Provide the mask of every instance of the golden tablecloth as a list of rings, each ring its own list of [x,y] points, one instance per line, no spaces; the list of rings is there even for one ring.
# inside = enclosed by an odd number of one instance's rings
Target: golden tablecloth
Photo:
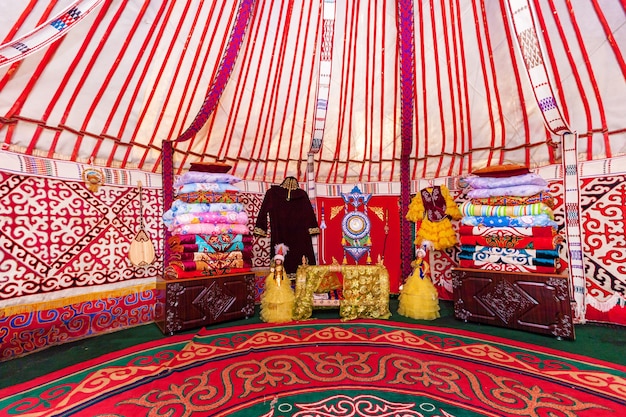
[[[340,316],[343,321],[352,320],[358,318],[371,318],[386,319],[391,316],[389,309],[389,273],[383,265],[301,265],[296,272],[296,278],[294,320],[303,320],[311,317],[313,308],[313,294],[317,292],[320,286],[329,281],[333,274],[340,272],[343,278],[343,299],[340,304]]]

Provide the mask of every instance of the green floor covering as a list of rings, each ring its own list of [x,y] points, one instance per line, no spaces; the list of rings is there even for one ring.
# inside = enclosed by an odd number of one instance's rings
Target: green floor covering
[[[549,336],[473,323],[468,323],[455,319],[453,313],[453,305],[451,301],[440,301],[441,318],[431,321],[412,320],[397,314],[398,299],[393,299],[389,301],[392,314],[390,321],[438,326],[444,328],[456,328],[538,345],[598,359],[626,366],[626,329],[619,326],[588,324],[575,326],[576,340],[562,340]],[[154,323],[51,347],[29,355],[0,363],[0,388],[14,385],[86,360],[96,358],[104,354],[165,337]],[[248,324],[260,323],[258,312],[253,318],[214,325],[210,328],[217,328]],[[324,319],[339,318],[338,310],[314,310],[314,318]],[[186,332],[196,333],[197,329]]]

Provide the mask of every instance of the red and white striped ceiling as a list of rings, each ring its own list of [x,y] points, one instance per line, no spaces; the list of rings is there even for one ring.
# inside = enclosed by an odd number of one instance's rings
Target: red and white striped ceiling
[[[578,133],[582,161],[626,154],[626,17],[624,0],[432,0],[428,1],[352,0],[277,1],[273,0],[82,0],[0,2],[0,142],[7,149],[19,153],[160,173],[162,142],[178,138],[196,119],[212,88],[219,84],[222,90],[206,123],[187,141],[174,143],[174,172],[182,172],[194,161],[226,161],[234,165],[234,174],[248,180],[278,182],[288,174],[304,179],[308,154],[312,151],[317,183],[399,181],[402,148],[400,35],[412,34],[415,57],[412,107],[410,165],[411,179],[458,175],[486,165],[508,161],[535,167],[557,162],[561,154],[550,143],[558,138],[547,130],[536,95],[537,85],[532,86],[513,21],[511,12],[525,8],[531,10],[543,64],[558,107],[570,130]],[[230,74],[220,79],[226,53],[236,39],[231,38],[245,4],[253,6]],[[406,4],[413,4],[412,27],[398,17]]]

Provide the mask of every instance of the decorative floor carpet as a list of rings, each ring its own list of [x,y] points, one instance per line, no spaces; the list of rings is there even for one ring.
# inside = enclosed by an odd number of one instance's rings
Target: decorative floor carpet
[[[371,320],[345,323],[334,320],[313,320],[308,322],[279,326],[257,324],[201,331],[194,335],[179,335],[133,347],[0,391],[0,415],[5,416],[235,416],[297,416],[305,417],[355,416],[434,417],[487,416],[626,416],[626,367],[518,342],[460,330]]]

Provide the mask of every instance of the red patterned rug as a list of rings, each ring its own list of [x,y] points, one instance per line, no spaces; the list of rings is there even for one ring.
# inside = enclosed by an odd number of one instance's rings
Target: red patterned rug
[[[202,331],[195,335],[179,335],[127,349],[36,380],[0,391],[0,415],[5,416],[242,416],[405,416],[439,417],[450,416],[619,416],[626,410],[626,367],[531,345],[459,330],[377,321],[339,322],[335,320],[313,320],[309,322],[282,326],[252,325]]]

